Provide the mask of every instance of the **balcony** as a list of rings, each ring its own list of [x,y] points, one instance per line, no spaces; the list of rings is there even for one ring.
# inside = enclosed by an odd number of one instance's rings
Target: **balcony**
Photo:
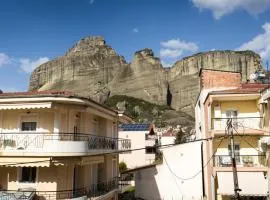
[[[267,167],[265,162],[266,156],[264,155],[239,155],[235,157],[236,161],[236,166],[239,167],[249,167],[256,168]],[[231,169],[232,165],[231,156],[229,155],[215,155],[214,158],[214,167],[230,167]]]
[[[73,190],[51,191],[32,191],[34,190],[28,191],[23,190],[21,191],[12,191],[8,190],[0,191],[0,200],[15,200],[19,199],[32,200],[32,199],[39,200],[45,200],[66,199],[73,199],[81,197],[86,197],[89,199],[103,199],[102,196],[114,191],[119,188],[118,187],[118,178],[113,178],[113,179],[95,184],[94,184],[89,188],[80,188]]]
[[[233,118],[232,123],[233,126],[236,131],[240,134],[247,134],[260,135],[264,135],[264,133],[261,126],[261,121],[262,117],[239,117],[237,118]],[[211,131],[213,136],[216,135],[221,135],[225,134],[225,130],[227,126],[227,122],[229,118],[212,118],[211,121]]]
[[[127,150],[131,148],[131,144],[130,140],[126,139],[113,138],[94,135],[87,134],[67,133],[58,133],[50,134],[46,133],[28,132],[29,133],[21,132],[16,133],[0,133],[0,149],[1,155],[8,156],[8,155],[19,156],[21,155],[28,156],[26,155],[33,156],[37,155],[40,156],[59,156],[67,155],[71,156],[90,155],[95,155],[99,154],[112,152],[123,151]]]

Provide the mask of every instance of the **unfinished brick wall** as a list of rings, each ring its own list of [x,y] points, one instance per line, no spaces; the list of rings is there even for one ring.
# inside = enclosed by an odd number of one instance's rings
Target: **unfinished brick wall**
[[[241,73],[231,72],[223,71],[209,70],[203,69],[200,74],[200,82],[201,88],[208,89],[206,88],[221,87],[240,87],[241,85]]]

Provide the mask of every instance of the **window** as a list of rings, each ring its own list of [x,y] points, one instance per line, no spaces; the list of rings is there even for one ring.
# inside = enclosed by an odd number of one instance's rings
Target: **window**
[[[145,149],[145,153],[148,154],[155,154],[156,152],[156,147],[146,147]]]
[[[237,118],[238,112],[237,110],[227,110],[226,113],[226,117],[229,118]]]
[[[20,171],[19,182],[26,183],[35,183],[36,181],[37,168],[35,167],[23,167],[19,169],[21,170]]]
[[[37,126],[37,122],[22,122],[21,125],[21,130],[24,131],[36,131]]]
[[[235,160],[238,165],[240,162],[240,145],[239,144],[235,144],[234,146],[235,154]],[[231,156],[232,155],[231,146],[229,143],[228,147],[229,155]]]

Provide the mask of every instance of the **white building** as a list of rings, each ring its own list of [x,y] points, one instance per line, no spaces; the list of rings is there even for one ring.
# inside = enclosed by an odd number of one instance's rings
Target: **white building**
[[[262,105],[260,91],[267,85],[259,84],[250,84],[252,83],[241,84],[241,73],[207,70],[202,70],[200,74],[201,78],[201,91],[195,107],[196,125],[196,135],[197,139],[204,138],[214,138],[203,143],[204,179],[204,185],[205,197],[210,200],[214,199],[223,200],[233,199],[234,193],[234,189],[232,163],[231,157],[232,151],[230,140],[226,129],[228,119],[232,118],[233,122],[234,144],[236,165],[241,199],[265,199],[267,192],[267,180],[265,176],[267,172],[267,168],[265,164],[265,153],[261,151],[260,140],[264,135],[262,123],[263,122],[262,111]]]
[[[155,156],[156,150],[155,146],[156,140],[157,139],[152,126],[151,124],[122,124],[120,127],[119,134],[119,138],[122,138],[131,140],[131,149],[132,149],[136,151],[124,152],[119,155],[119,162],[124,162],[126,163],[128,168],[130,169],[150,164],[154,162],[155,160]],[[137,149],[142,149],[140,150],[136,150]]]
[[[99,200],[108,200],[117,199],[118,187],[117,176],[118,178],[118,155],[120,151],[130,148],[130,141],[126,139],[119,139],[118,135],[117,124],[120,123],[131,122],[130,118],[124,115],[119,116],[118,112],[107,108],[92,100],[76,96],[68,92],[45,91],[41,92],[32,92],[6,93],[0,94],[0,199],[26,199],[34,196],[38,199],[70,199],[84,196],[89,198],[98,197]]]
[[[173,144],[175,143],[176,135],[175,133],[169,130],[168,131],[162,134],[160,138],[161,142],[161,146]]]
[[[149,200],[155,200],[159,199],[170,200],[177,200],[182,199],[187,200],[191,199],[196,200],[201,200],[203,196],[203,191],[201,163],[201,142],[195,142],[193,143],[183,144],[162,149],[163,155],[163,163],[142,168],[136,170],[135,177],[135,196],[138,197]]]

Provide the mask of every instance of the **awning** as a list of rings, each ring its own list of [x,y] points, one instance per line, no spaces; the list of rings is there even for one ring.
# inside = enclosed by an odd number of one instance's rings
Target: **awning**
[[[51,108],[52,104],[51,102],[43,102],[39,103],[26,103],[10,104],[0,104],[0,110],[4,110],[17,109],[30,109],[47,108]]]
[[[237,173],[238,177],[239,187],[242,191],[241,190],[240,195],[247,196],[266,196],[267,194],[268,189],[267,178],[264,177],[264,173],[262,172],[239,172]],[[218,182],[218,194],[223,195],[234,195],[233,172],[217,172]]]
[[[1,166],[10,167],[49,167],[50,165],[50,158],[46,157],[10,157],[0,157],[0,168]]]
[[[82,157],[81,159],[81,163],[79,164],[83,165],[86,165],[95,163],[96,164],[100,163],[104,163],[104,156],[94,156],[90,157]]]

